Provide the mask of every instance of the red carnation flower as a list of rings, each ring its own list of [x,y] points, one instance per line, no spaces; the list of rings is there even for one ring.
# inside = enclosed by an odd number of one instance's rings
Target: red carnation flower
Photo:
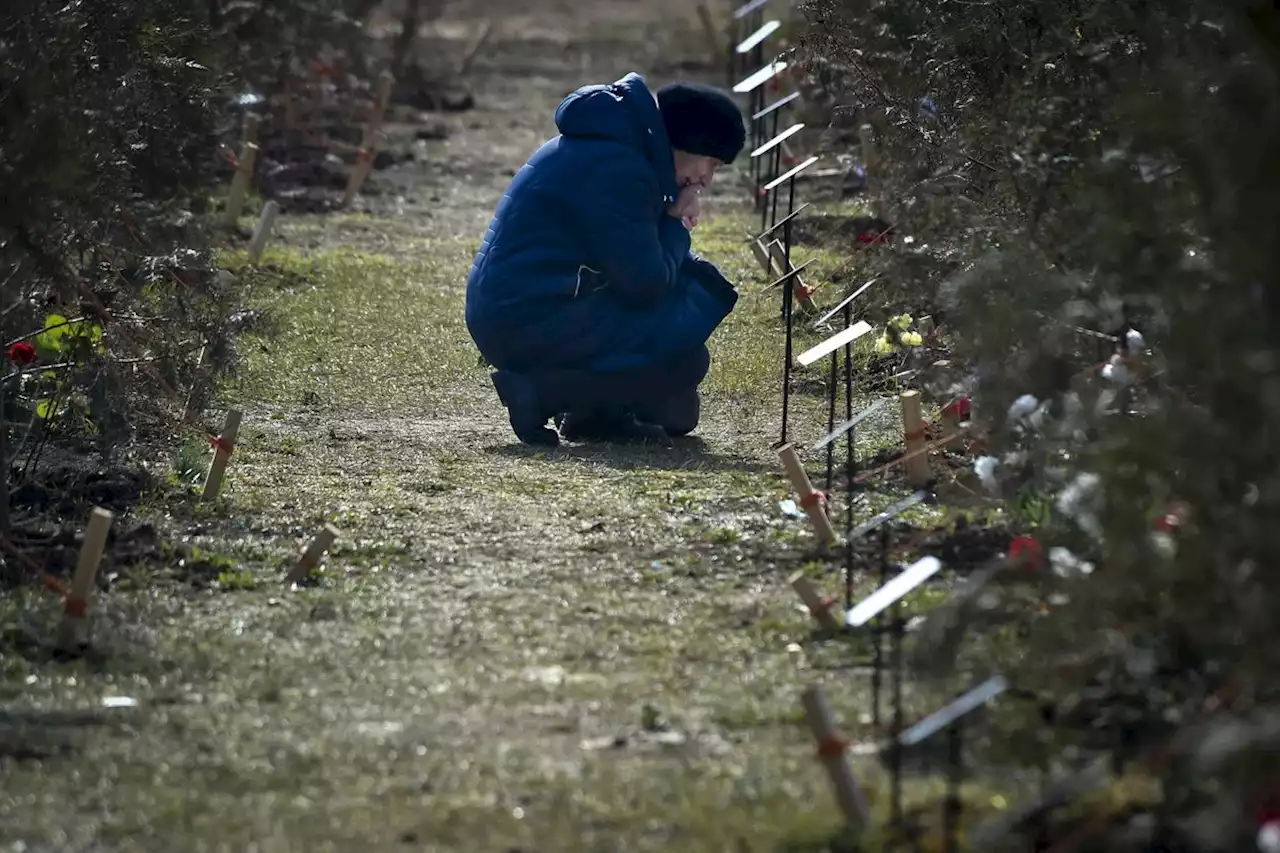
[[[953,418],[960,422],[964,422],[970,420],[971,408],[971,400],[967,397],[959,397],[954,400],[943,407],[941,411],[943,416]]]
[[[1042,563],[1043,555],[1041,544],[1032,536],[1020,536],[1013,539],[1009,547],[1008,555],[1011,560],[1016,561],[1020,560],[1034,566]]]
[[[28,366],[36,362],[37,358],[37,353],[35,348],[31,343],[25,342],[19,342],[14,344],[9,348],[8,355],[8,359],[11,364],[20,367]]]

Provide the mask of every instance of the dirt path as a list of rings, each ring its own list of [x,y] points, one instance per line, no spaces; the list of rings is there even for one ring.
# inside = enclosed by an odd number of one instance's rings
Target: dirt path
[[[278,334],[242,342],[246,372],[227,398],[247,413],[226,497],[217,507],[151,506],[137,514],[185,541],[165,585],[120,577],[95,630],[104,659],[59,666],[32,660],[5,661],[17,710],[0,716],[1,840],[12,850],[299,851],[771,851],[824,838],[838,822],[799,713],[798,693],[808,683],[828,681],[851,728],[865,709],[865,685],[847,648],[808,644],[809,623],[784,584],[788,573],[811,558],[803,522],[778,512],[787,491],[771,449],[778,416],[776,310],[746,301],[716,339],[700,438],[675,449],[646,451],[573,445],[548,456],[517,446],[462,324],[462,288],[471,257],[509,175],[551,131],[553,106],[574,86],[640,70],[656,84],[682,74],[679,61],[701,46],[690,6],[677,0],[598,3],[532,1],[522,4],[475,66],[476,111],[448,116],[449,138],[425,143],[420,161],[379,177],[393,191],[369,199],[370,214],[288,218],[268,265],[290,276],[270,278],[255,299],[281,322]],[[696,244],[740,281],[759,282],[737,237],[747,229],[740,186],[728,179]],[[289,592],[278,581],[296,546],[327,520],[343,530],[318,587]],[[499,12],[479,2],[444,24],[438,49],[455,51],[481,17]],[[803,436],[820,436],[821,398],[801,395],[798,422]],[[111,695],[136,698],[135,708],[101,708]],[[661,35],[686,20],[680,38]]]

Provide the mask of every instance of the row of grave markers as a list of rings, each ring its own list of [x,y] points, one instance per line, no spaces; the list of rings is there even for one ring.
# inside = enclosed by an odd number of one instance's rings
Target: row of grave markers
[[[63,599],[63,611],[55,642],[56,650],[72,656],[81,653],[88,645],[87,620],[99,569],[115,514],[102,507],[94,507],[91,511],[70,586],[64,585],[33,562],[30,567],[45,578],[45,585]],[[223,483],[227,468],[234,452],[242,415],[241,410],[231,409],[226,414],[221,434],[208,438],[213,451],[201,495],[203,501],[216,499]],[[297,559],[285,574],[284,582],[292,588],[305,581],[318,566],[321,559],[341,535],[341,531],[333,524],[327,522],[299,553]],[[30,563],[29,558],[0,536],[0,543],[16,557]]]
[[[372,110],[363,131],[360,146],[352,146],[333,140],[321,140],[328,148],[346,150],[356,155],[356,164],[348,179],[342,199],[342,207],[348,207],[353,202],[371,173],[376,154],[386,142],[387,137],[383,125],[395,82],[394,75],[384,70],[378,77]],[[259,152],[258,135],[260,117],[252,112],[245,115],[241,147],[238,156],[227,153],[227,158],[235,168],[223,212],[221,223],[225,229],[233,229],[240,217],[253,176]],[[247,250],[250,261],[255,265],[259,262],[280,211],[278,203],[271,199],[264,204]]]
[[[762,292],[780,288],[784,340],[781,434],[776,447],[792,487],[821,545],[842,545],[845,558],[845,606],[837,617],[837,598],[824,598],[802,571],[788,581],[823,632],[869,629],[873,637],[872,725],[880,729],[885,670],[892,672],[890,738],[875,749],[886,761],[890,774],[889,827],[902,829],[902,751],[942,733],[948,737],[947,786],[943,803],[942,850],[960,850],[963,731],[967,717],[1011,690],[1005,676],[995,674],[915,724],[906,726],[902,700],[904,674],[902,643],[906,628],[903,599],[944,568],[936,557],[924,557],[903,568],[891,564],[887,523],[912,508],[933,500],[929,453],[976,431],[970,421],[968,399],[959,399],[942,408],[940,439],[928,442],[919,391],[909,390],[899,395],[903,426],[904,454],[889,464],[857,475],[855,431],[859,424],[891,402],[883,398],[857,414],[853,413],[852,346],[873,329],[866,321],[853,322],[853,303],[878,281],[871,279],[815,321],[815,328],[824,329],[839,314],[844,328],[793,359],[793,308],[796,301],[807,314],[817,313],[812,290],[800,276],[810,262],[795,265],[792,260],[793,225],[810,204],[796,205],[796,179],[821,159],[816,155],[800,160],[788,145],[806,126],[801,121],[782,127],[781,115],[802,99],[799,90],[765,103],[765,94],[793,66],[781,59],[765,61],[765,42],[782,28],[780,19],[763,20],[768,0],[752,0],[732,11],[727,74],[734,93],[747,96],[752,149],[750,175],[761,231],[750,238],[750,250],[771,282]],[[792,364],[807,367],[829,357],[828,433],[811,448],[826,453],[826,492],[815,489],[788,434]],[[836,801],[848,825],[859,832],[871,828],[873,820],[867,795],[847,760],[848,744],[840,734],[824,690],[816,685],[803,691],[802,702],[821,760],[831,778]],[[1035,802],[966,833],[968,845],[986,846],[1033,818],[1047,819],[1047,808],[1106,782],[1097,765],[1043,788]],[[853,485],[900,464],[914,493],[858,524],[853,523]],[[879,532],[879,582],[876,590],[859,602],[852,601],[855,544]],[[845,438],[845,478],[849,491],[843,537],[835,531],[828,496],[834,483],[834,448],[840,438]],[[868,181],[875,154],[869,125],[861,126],[861,152]],[[699,17],[716,44],[722,43],[705,6],[699,4]],[[844,385],[844,421],[836,424],[837,386]],[[838,364],[843,350],[843,383],[839,383]],[[787,196],[783,212],[779,211],[783,187]],[[998,559],[1015,562],[1025,558],[1012,556]]]
[[[55,647],[64,654],[79,654],[88,645],[87,619],[99,569],[115,514],[102,507],[93,507],[70,585],[64,585],[37,565],[30,566],[45,578],[45,585],[63,598],[63,614],[57,630]],[[382,126],[389,104],[395,77],[385,70],[379,75],[373,109],[363,132],[361,145],[356,149],[357,159],[343,196],[343,206],[349,205],[359,193],[372,168],[374,156],[386,139]],[[228,154],[227,158],[235,167],[220,224],[227,229],[235,228],[251,184],[259,149],[258,140],[260,117],[249,112],[245,117],[242,142],[238,157]],[[243,414],[240,410],[230,409],[226,414],[220,435],[208,437],[213,451],[201,495],[201,500],[212,500],[218,497],[234,451]],[[334,524],[325,524],[300,552],[283,581],[292,587],[304,582],[342,533]],[[246,250],[252,265],[259,264],[280,212],[279,203],[270,199],[264,205]],[[21,561],[29,559],[7,540],[0,540],[1,544]]]

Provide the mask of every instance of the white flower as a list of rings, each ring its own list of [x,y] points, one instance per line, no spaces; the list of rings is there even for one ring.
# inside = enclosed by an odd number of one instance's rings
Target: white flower
[[[1001,463],[1011,467],[1018,467],[1027,463],[1028,455],[1026,451],[1019,450],[1006,453]]]
[[[1018,421],[1035,411],[1039,404],[1037,398],[1029,394],[1024,394],[1016,399],[1009,409],[1007,417],[1012,421]]]
[[[1121,386],[1127,385],[1130,377],[1128,367],[1121,362],[1118,357],[1114,357],[1111,361],[1102,367],[1101,374],[1103,379],[1107,380]]]
[[[1270,821],[1260,827],[1256,840],[1258,848],[1261,853],[1280,853],[1280,821]]]
[[[1134,329],[1129,329],[1126,334],[1126,348],[1132,352],[1139,352],[1144,351],[1147,347],[1144,336],[1138,331]]]
[[[989,456],[980,456],[974,462],[974,471],[984,488],[993,493],[998,491],[998,486],[995,476],[995,471],[999,461],[995,457]]]
[[[1164,559],[1169,560],[1173,558],[1176,554],[1176,542],[1173,536],[1164,531],[1156,531],[1150,534],[1150,540],[1155,551]]]
[[[1074,575],[1088,575],[1094,571],[1093,563],[1082,560],[1065,547],[1055,546],[1049,550],[1048,558],[1050,565],[1055,573],[1061,577],[1070,577]]]
[[[1028,423],[1034,428],[1038,430],[1043,428],[1048,415],[1051,403],[1049,401],[1045,401],[1038,406],[1027,418]]]
[[[1084,531],[1097,541],[1101,541],[1103,537],[1102,526],[1098,519],[1097,513],[1102,509],[1103,499],[1100,476],[1090,472],[1083,472],[1059,494],[1056,504],[1058,511],[1075,522]]]
[[[1087,509],[1093,509],[1101,496],[1101,477],[1095,473],[1089,472],[1082,472],[1060,493],[1057,504],[1059,511],[1068,516]]]

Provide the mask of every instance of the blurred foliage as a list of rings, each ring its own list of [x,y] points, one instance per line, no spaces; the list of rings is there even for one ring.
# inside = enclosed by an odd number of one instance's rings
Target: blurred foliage
[[[190,389],[197,352],[204,346],[217,357],[231,309],[229,287],[215,276],[206,251],[209,239],[201,223],[204,189],[215,176],[220,56],[206,23],[188,15],[187,4],[168,0],[138,0],[125,3],[79,2],[57,5],[17,2],[0,10],[0,268],[4,283],[0,332],[7,348],[21,340],[35,345],[39,360],[6,378],[6,420],[11,426],[12,458],[28,475],[44,444],[57,436],[89,434],[106,454],[121,446],[139,423],[169,424]],[[223,368],[226,358],[210,358],[210,366]]]
[[[1280,488],[1280,447],[1268,438],[1280,425],[1280,357],[1274,332],[1280,300],[1280,155],[1280,10],[1269,0],[1155,0],[1134,4],[1041,0],[1023,3],[946,0],[808,0],[804,58],[812,78],[870,130],[869,200],[906,238],[865,257],[872,271],[909,284],[912,312],[932,313],[948,335],[959,370],[937,377],[928,389],[940,398],[970,392],[988,445],[978,473],[989,489],[1012,502],[1047,554],[1033,585],[1048,617],[1036,619],[1012,678],[1058,708],[1049,723],[1027,714],[989,743],[991,760],[1026,764],[1033,755],[1063,766],[1105,753],[1121,768],[1183,727],[1229,682],[1236,702],[1175,748],[1173,764],[1151,770],[1165,785],[1158,811],[1119,820],[1077,849],[1253,850],[1257,802],[1280,789],[1275,674],[1280,668],[1277,622]],[[984,609],[1017,606],[998,574],[984,577]],[[996,849],[1028,849],[1026,837],[1005,836]],[[981,669],[980,655],[960,661]]]

